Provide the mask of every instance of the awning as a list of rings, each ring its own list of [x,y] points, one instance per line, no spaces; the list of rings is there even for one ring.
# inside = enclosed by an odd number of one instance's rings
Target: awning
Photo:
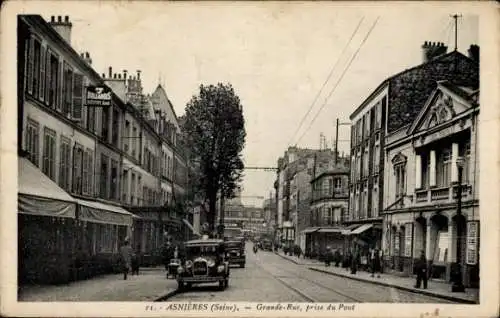
[[[359,226],[357,225],[350,225],[342,229],[342,234],[345,235],[350,235],[352,230],[356,228],[357,227]]]
[[[133,214],[120,207],[94,201],[89,201],[85,200],[77,199],[77,201],[80,206],[79,220],[86,221],[96,223],[101,223],[119,225],[131,226],[133,222]]]
[[[322,228],[317,232],[322,233],[342,233],[342,230],[339,228]]]
[[[195,229],[193,225],[191,225],[191,224],[188,220],[184,219],[182,219],[183,223],[191,230],[193,234],[200,236],[202,235],[197,231]]]
[[[317,232],[320,228],[318,227],[312,227],[308,228],[304,229],[306,230],[301,231],[301,233],[305,233],[305,234]]]
[[[374,225],[372,224],[365,224],[363,225],[362,225],[351,232],[350,234],[355,235],[359,234],[369,229]]]
[[[42,172],[28,160],[25,158],[18,158],[18,212],[24,214],[62,217],[71,218],[75,218],[76,200],[72,197]]]

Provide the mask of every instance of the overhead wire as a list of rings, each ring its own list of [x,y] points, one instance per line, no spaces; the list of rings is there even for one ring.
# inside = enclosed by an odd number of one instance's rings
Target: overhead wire
[[[364,15],[360,20],[357,26],[351,36],[349,40],[342,51],[337,60],[323,84],[322,86],[316,95],[313,101],[305,115],[302,118],[299,124],[299,125],[293,134],[291,140],[287,143],[290,145],[296,136],[308,116],[312,110],[318,99],[321,93],[332,76],[334,71],[339,63],[342,57],[346,51],[355,35],[358,31],[360,26],[364,19]]]
[[[297,145],[300,141],[310,129],[317,118],[326,105],[328,100],[336,89],[342,80],[350,66],[354,60],[357,56],[359,52],[377,24],[380,17],[378,16],[377,18],[361,43],[358,47],[358,48],[350,60],[347,65],[340,77],[333,88],[330,92],[325,101],[318,111],[306,130],[304,132],[297,141],[297,144],[296,142]]]

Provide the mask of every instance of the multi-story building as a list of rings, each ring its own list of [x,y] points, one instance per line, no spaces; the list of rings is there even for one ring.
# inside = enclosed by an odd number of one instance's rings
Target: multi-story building
[[[327,168],[335,157],[333,151],[328,149],[319,150],[309,149],[303,149],[295,147],[289,147],[283,157],[279,158],[278,162],[277,183],[276,187],[277,193],[277,216],[278,220],[277,229],[277,239],[281,244],[292,245],[290,244],[304,245],[300,233],[305,230],[309,223],[310,217],[310,182],[314,175]]]
[[[456,51],[446,54],[447,47],[440,43],[427,43],[423,45],[424,57],[424,63],[397,74],[383,81],[355,111],[349,116],[352,122],[351,137],[351,167],[349,201],[349,216],[345,223],[357,227],[351,230],[351,242],[357,242],[363,256],[371,246],[381,248],[382,236],[382,212],[384,208],[384,178],[386,163],[385,151],[386,135],[394,132],[414,120],[435,88],[437,80],[448,80],[455,84],[469,86],[478,80],[478,70],[473,61]]]
[[[52,17],[50,23],[37,15],[21,15],[18,20],[18,115],[19,121],[18,140],[20,152],[19,165],[19,265],[20,281],[66,280],[91,276],[101,269],[111,267],[100,262],[112,264],[120,244],[127,236],[143,254],[152,254],[162,242],[164,231],[181,238],[183,234],[181,206],[173,206],[173,194],[177,190],[177,202],[183,202],[183,194],[187,185],[186,172],[188,165],[175,141],[179,132],[171,104],[169,104],[171,116],[162,116],[161,101],[156,109],[150,97],[143,94],[139,70],[136,76],[113,73],[110,67],[108,76],[97,74],[92,68],[92,61],[88,53],[78,54],[71,46],[71,23],[68,17]],[[82,257],[87,257],[89,266],[84,269],[71,267],[72,261],[77,253]],[[174,136],[165,132],[172,126],[176,127]],[[164,180],[171,181],[170,187],[163,187]]]
[[[264,221],[266,224],[266,233],[270,235],[273,235],[276,224],[276,201],[275,197],[270,196],[270,198],[264,200],[263,205]]]
[[[413,122],[400,128],[387,136],[386,143],[387,156],[385,174],[384,248],[388,256],[388,268],[409,274],[413,272],[413,262],[424,252],[431,268],[430,274],[433,279],[443,279],[449,281],[451,277],[451,265],[458,262],[462,268],[463,280],[466,286],[474,285],[478,287],[479,279],[479,234],[479,160],[477,151],[479,144],[478,132],[479,100],[479,86],[458,86],[446,81],[440,81]],[[462,189],[461,204],[459,211],[457,191],[460,185]]]
[[[344,165],[338,165],[330,168],[314,177],[311,181],[312,195],[310,203],[311,219],[309,225],[310,227],[303,232],[306,238],[303,250],[305,254],[313,257],[323,255],[328,246],[333,250],[344,248],[344,231],[343,222],[348,206],[348,194],[349,168]]]
[[[122,113],[122,106],[117,96],[109,91],[102,79],[91,67],[92,61],[88,53],[78,54],[71,46],[71,23],[68,17],[52,17],[50,23],[37,15],[23,15],[18,18],[18,87],[19,148],[22,155],[19,159],[19,265],[20,282],[31,281],[65,281],[92,274],[92,268],[83,272],[72,267],[71,262],[76,252],[89,256],[116,254],[123,239],[131,234],[133,215],[120,206],[119,185],[120,150],[118,144],[120,132],[111,116],[119,119]],[[88,98],[88,89],[92,87],[98,87],[104,91],[102,102],[110,106],[94,107]],[[102,166],[100,158],[103,153],[108,155],[107,165]]]

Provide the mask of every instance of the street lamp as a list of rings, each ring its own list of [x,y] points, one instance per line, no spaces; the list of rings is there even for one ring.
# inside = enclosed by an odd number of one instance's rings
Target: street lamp
[[[451,292],[465,292],[465,288],[463,284],[462,277],[461,261],[462,259],[462,251],[461,247],[462,243],[462,212],[461,210],[462,206],[462,177],[464,165],[464,161],[462,157],[458,157],[456,162],[458,170],[458,177],[457,200],[457,211],[456,222],[457,237],[456,252],[455,277],[453,281]]]

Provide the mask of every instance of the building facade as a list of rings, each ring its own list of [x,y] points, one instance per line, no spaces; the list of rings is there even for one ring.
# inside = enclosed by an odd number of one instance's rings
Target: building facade
[[[334,250],[343,250],[344,246],[344,229],[343,224],[348,206],[348,195],[349,169],[344,166],[336,166],[321,173],[311,180],[312,196],[310,202],[310,212],[311,220],[308,228],[303,232],[306,238],[306,242],[304,250],[307,256],[315,257],[323,255],[328,247]]]
[[[360,248],[362,256],[367,253],[369,248],[381,248],[382,240],[382,216],[384,208],[384,179],[386,163],[385,149],[386,135],[394,132],[411,123],[417,116],[436,86],[436,81],[447,80],[456,85],[474,86],[478,85],[478,63],[456,51],[446,53],[447,48],[441,43],[426,43],[423,46],[424,63],[397,74],[387,79],[379,85],[359,107],[354,111],[350,117],[352,123],[351,132],[351,167],[349,201],[349,212],[346,224],[353,226],[350,236],[351,246],[355,245]]]
[[[414,122],[387,136],[385,180],[384,242],[383,247],[389,257],[387,267],[393,270],[412,274],[414,261],[424,252],[429,263],[431,278],[450,281],[452,274],[452,265],[457,262],[461,265],[464,284],[468,286],[478,286],[479,282],[479,194],[479,159],[477,150],[479,146],[478,126],[479,106],[479,92],[478,87],[457,86],[447,81],[440,81]],[[460,206],[457,190],[460,185],[462,189]]]
[[[117,261],[118,248],[127,236],[139,253],[152,256],[162,242],[164,230],[183,236],[182,209],[173,208],[172,200],[174,188],[179,189],[178,201],[182,202],[187,180],[174,175],[185,175],[186,160],[180,155],[181,151],[161,131],[163,121],[157,116],[149,96],[143,94],[139,75],[113,74],[110,67],[108,76],[100,75],[93,70],[89,53],[78,54],[71,46],[71,34],[72,24],[68,17],[54,17],[48,22],[38,15],[21,15],[18,19],[18,125],[19,173],[18,213],[19,229],[19,283],[65,281],[84,278],[119,269]],[[171,187],[162,187],[161,168],[168,165],[167,152],[173,157],[177,154],[179,171],[171,163],[173,179]],[[82,267],[74,264],[88,264]]]

